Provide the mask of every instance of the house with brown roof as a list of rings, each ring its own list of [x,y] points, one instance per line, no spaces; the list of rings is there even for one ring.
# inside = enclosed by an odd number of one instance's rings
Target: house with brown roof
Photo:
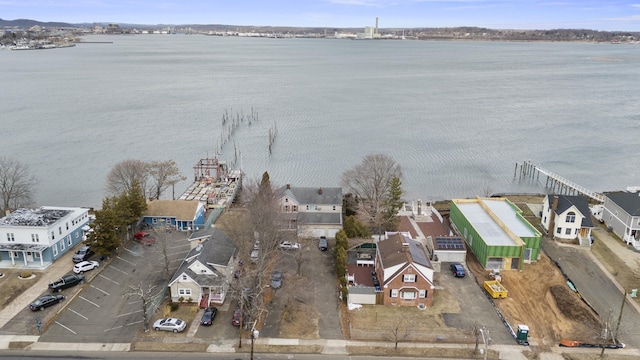
[[[142,222],[147,225],[154,226],[169,226],[174,229],[181,231],[193,231],[204,228],[205,222],[205,206],[200,202],[196,200],[155,200],[147,203],[147,209],[143,217]]]
[[[398,233],[378,242],[376,251],[375,270],[383,295],[382,304],[387,305],[414,306],[424,307],[433,305],[434,285],[433,279],[434,271],[424,246],[418,241],[405,237],[402,233]]]

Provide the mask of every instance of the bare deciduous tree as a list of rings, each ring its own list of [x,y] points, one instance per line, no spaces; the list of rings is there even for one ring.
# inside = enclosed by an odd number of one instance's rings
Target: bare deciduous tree
[[[148,185],[149,165],[143,161],[130,159],[122,161],[116,164],[109,173],[107,177],[107,191],[113,195],[118,195],[130,191],[133,187],[136,181],[143,190],[146,198],[148,198],[149,192]]]
[[[410,334],[412,325],[413,325],[411,321],[402,316],[396,318],[392,320],[388,327],[389,333],[387,340],[394,342],[395,349],[399,348],[398,347],[398,343],[406,339]]]
[[[165,161],[153,161],[148,164],[148,172],[152,183],[149,195],[151,199],[159,199],[162,194],[169,186],[173,186],[180,181],[186,180],[186,177],[181,174],[176,164],[173,160],[167,160]],[[172,194],[172,198],[174,198],[176,194]]]
[[[157,286],[149,284],[145,285],[141,283],[135,285],[130,285],[127,291],[122,295],[127,298],[134,297],[141,299],[144,332],[149,332],[149,321],[148,312],[154,300],[158,294],[155,290]]]
[[[379,227],[386,221],[385,207],[389,203],[390,191],[394,178],[402,180],[402,171],[400,165],[388,156],[381,154],[367,155],[358,166],[345,171],[342,175],[341,183],[348,191],[355,195],[358,205],[358,215],[365,222],[371,223]]]
[[[0,194],[2,197],[2,209],[4,213],[22,207],[27,207],[33,205],[33,195],[35,188],[36,180],[35,176],[31,174],[28,166],[17,160],[4,156],[0,157]]]

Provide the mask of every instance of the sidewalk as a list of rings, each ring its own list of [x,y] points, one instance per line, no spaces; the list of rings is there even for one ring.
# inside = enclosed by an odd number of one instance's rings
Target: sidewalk
[[[34,284],[14,299],[4,308],[0,310],[0,328],[4,327],[7,323],[21,311],[25,309],[25,306],[32,302],[48,289],[48,284],[58,279],[65,274],[72,270],[73,266],[72,258],[76,249],[72,249],[54,262],[44,270],[38,272],[34,271],[39,278]]]

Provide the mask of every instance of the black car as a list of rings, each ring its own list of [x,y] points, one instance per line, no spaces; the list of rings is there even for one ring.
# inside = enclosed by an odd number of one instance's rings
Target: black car
[[[201,324],[207,326],[213,325],[212,324],[212,323],[217,313],[218,309],[215,307],[210,307],[206,308],[203,315],[201,319]]]
[[[465,275],[465,270],[463,266],[461,264],[457,263],[454,263],[450,265],[450,268],[452,272],[455,277],[464,277]]]
[[[85,276],[81,274],[76,274],[74,275],[66,275],[59,279],[53,282],[48,284],[48,287],[51,292],[59,292],[65,289],[70,287],[75,286],[85,281]]]
[[[43,310],[47,307],[51,306],[60,302],[64,299],[64,296],[60,294],[54,295],[45,295],[37,299],[28,306],[33,311]]]

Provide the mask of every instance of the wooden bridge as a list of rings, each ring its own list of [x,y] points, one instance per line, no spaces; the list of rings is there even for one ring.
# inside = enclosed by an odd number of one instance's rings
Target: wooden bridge
[[[524,177],[528,177],[539,180],[540,174],[547,176],[545,187],[553,191],[551,192],[568,195],[572,195],[581,194],[597,201],[603,203],[605,199],[603,194],[590,190],[550,171],[542,168],[531,163],[531,161],[526,161],[521,164],[516,162],[514,174],[514,179],[518,173],[518,167],[520,167],[520,178]]]

